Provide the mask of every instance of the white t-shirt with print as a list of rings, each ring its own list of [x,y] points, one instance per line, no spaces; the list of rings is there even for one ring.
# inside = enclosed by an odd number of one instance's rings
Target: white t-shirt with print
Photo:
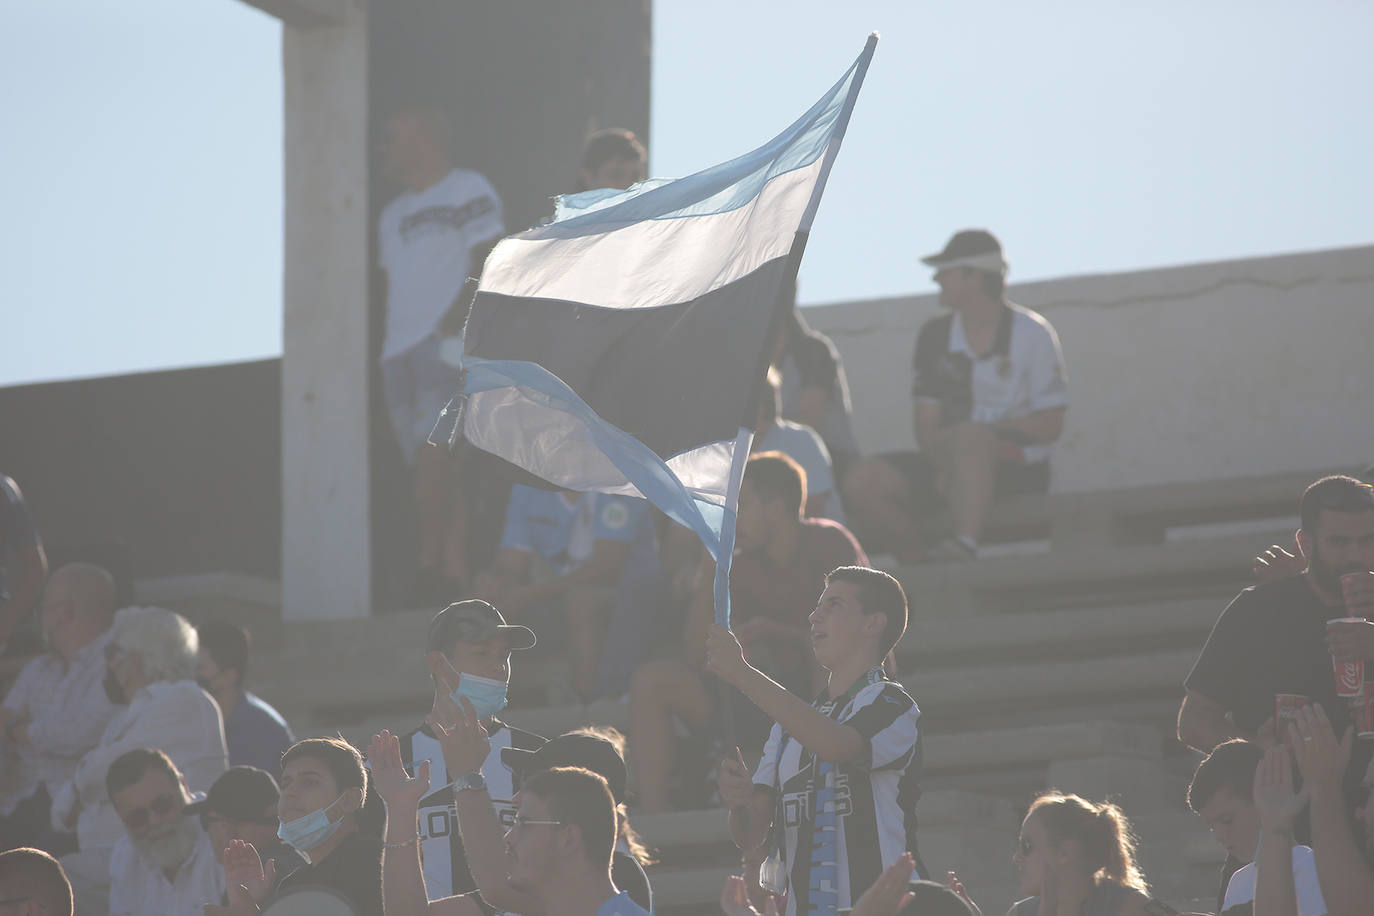
[[[497,194],[485,177],[472,170],[456,169],[434,185],[418,193],[404,192],[382,210],[379,229],[380,264],[387,273],[388,285],[385,338],[381,356],[383,361],[412,349],[432,333],[461,290],[470,273],[472,247],[504,234],[502,207]]]
[[[1292,850],[1292,864],[1294,883],[1300,916],[1325,916],[1327,908],[1320,888],[1312,848],[1302,845],[1295,845]],[[1228,883],[1223,903],[1222,916],[1227,916],[1235,907],[1237,913],[1251,913],[1256,887],[1256,866],[1252,861],[1236,871]]]

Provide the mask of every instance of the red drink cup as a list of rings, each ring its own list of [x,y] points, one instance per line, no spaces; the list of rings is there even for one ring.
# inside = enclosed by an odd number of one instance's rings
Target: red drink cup
[[[1333,658],[1333,669],[1336,682],[1337,696],[1345,698],[1359,696],[1363,691],[1365,675],[1363,660],[1345,661]],[[1327,620],[1328,628],[1331,624],[1354,623],[1366,623],[1364,618],[1347,617]]]
[[[1288,727],[1294,721],[1298,710],[1311,704],[1311,699],[1305,695],[1285,694],[1276,694],[1274,719],[1275,725],[1275,739],[1280,744],[1286,744],[1288,736]]]
[[[1367,688],[1360,695],[1349,699],[1349,707],[1354,728],[1358,738],[1374,738],[1374,692]]]

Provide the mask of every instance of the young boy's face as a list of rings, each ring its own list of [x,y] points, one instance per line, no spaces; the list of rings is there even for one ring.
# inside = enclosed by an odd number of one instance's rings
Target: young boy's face
[[[455,670],[462,674],[467,674],[505,682],[509,681],[511,652],[508,640],[503,636],[496,636],[486,641],[459,641],[455,643],[453,651],[449,656],[449,661]]]
[[[1251,800],[1237,797],[1231,790],[1223,788],[1218,791],[1202,806],[1200,814],[1218,842],[1232,857],[1245,863],[1253,862],[1259,841],[1260,827],[1257,811]]]

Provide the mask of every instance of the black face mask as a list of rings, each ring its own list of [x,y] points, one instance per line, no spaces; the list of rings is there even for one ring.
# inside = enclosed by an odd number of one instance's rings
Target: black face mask
[[[111,703],[117,705],[128,705],[129,701],[113,670],[107,670],[102,682],[105,693]]]

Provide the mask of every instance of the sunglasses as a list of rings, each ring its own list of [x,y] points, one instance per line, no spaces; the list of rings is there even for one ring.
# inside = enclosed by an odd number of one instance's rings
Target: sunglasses
[[[561,826],[566,823],[560,820],[540,819],[533,819],[517,813],[513,818],[512,829],[536,825],[554,825]]]
[[[130,829],[139,830],[146,826],[152,813],[162,817],[169,814],[182,804],[182,800],[179,796],[172,794],[164,794],[153,800],[149,805],[133,809],[121,815],[123,821]]]

